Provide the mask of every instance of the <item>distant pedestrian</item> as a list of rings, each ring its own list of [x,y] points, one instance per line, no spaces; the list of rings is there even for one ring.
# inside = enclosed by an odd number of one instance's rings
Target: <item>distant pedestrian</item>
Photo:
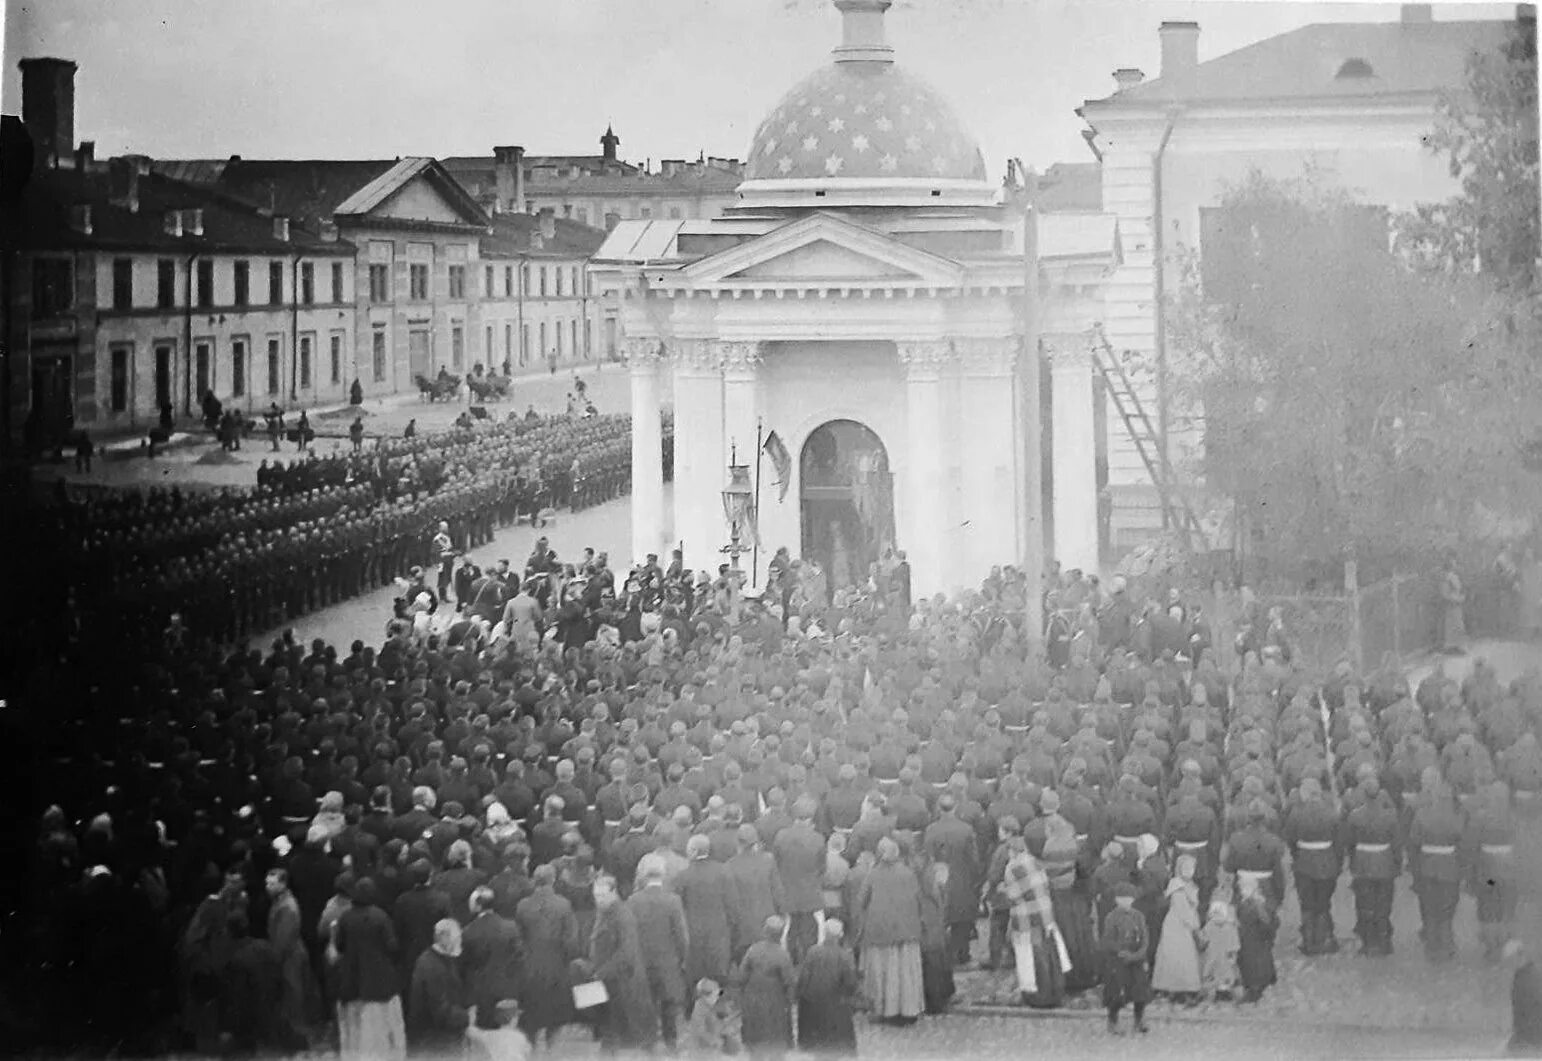
[[[75,466],[77,472],[90,473],[94,451],[94,444],[87,432],[83,430],[77,433],[75,441]]]
[[[364,428],[362,417],[355,417],[349,428],[349,434],[353,449],[356,453],[361,449],[364,436]]]

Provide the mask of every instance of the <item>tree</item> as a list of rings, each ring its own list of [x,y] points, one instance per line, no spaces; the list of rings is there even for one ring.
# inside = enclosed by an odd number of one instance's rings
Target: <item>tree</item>
[[[1388,249],[1384,215],[1306,180],[1282,183],[1255,174],[1223,193],[1216,233],[1207,235],[1203,274],[1198,257],[1188,257],[1167,318],[1176,351],[1172,372],[1180,401],[1204,407],[1206,481],[1233,497],[1270,552],[1293,563],[1336,562],[1351,552],[1365,561],[1415,562],[1462,540],[1478,504],[1506,512],[1539,496],[1540,477],[1522,467],[1526,444],[1542,426],[1542,369],[1534,352],[1542,335],[1535,308],[1495,294],[1481,279],[1469,274],[1416,271]]]
[[[1542,249],[1542,224],[1539,220],[1538,71],[1535,20],[1517,22],[1502,49],[1475,52],[1468,58],[1464,89],[1442,93],[1437,106],[1437,121],[1426,143],[1433,150],[1448,157],[1451,176],[1461,183],[1461,193],[1442,203],[1421,205],[1399,221],[1399,238],[1405,250],[1427,266],[1473,270],[1479,268],[1500,287],[1524,292],[1533,290],[1538,281],[1537,261]]]

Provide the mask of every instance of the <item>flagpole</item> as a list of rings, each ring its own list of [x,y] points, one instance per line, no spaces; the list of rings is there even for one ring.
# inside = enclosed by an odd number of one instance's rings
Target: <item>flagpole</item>
[[[758,573],[758,551],[760,533],[759,516],[761,469],[763,454],[763,420],[757,417],[757,430],[756,459],[754,483],[754,505],[755,533],[752,549],[751,588],[757,587]]]

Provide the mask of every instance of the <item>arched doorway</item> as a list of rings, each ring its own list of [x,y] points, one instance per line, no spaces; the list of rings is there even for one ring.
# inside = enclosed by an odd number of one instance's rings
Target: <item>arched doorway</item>
[[[870,564],[880,559],[885,549],[894,546],[893,480],[885,447],[877,435],[860,422],[833,419],[809,434],[800,454],[801,555],[819,561],[832,591],[864,580]]]

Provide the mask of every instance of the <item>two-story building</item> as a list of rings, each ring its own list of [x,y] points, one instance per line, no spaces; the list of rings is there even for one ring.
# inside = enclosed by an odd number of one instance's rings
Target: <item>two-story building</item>
[[[640,166],[618,158],[619,137],[609,127],[601,138],[601,155],[526,155],[522,146],[499,146],[491,156],[453,156],[443,160],[446,167],[488,213],[513,212],[536,214],[549,210],[557,217],[608,230],[621,220],[712,219],[734,204],[745,167],[738,159],[701,156],[696,161],[662,160],[655,171],[651,164]]]
[[[591,292],[587,264],[604,239],[603,231],[545,212],[537,214],[507,213],[494,215],[492,234],[482,240],[482,281],[481,308],[487,369],[505,374],[544,366],[554,371],[558,365],[581,365],[617,356],[614,329],[602,335],[600,300]]]
[[[58,437],[72,429],[136,430],[155,422],[167,407],[178,417],[196,415],[206,392],[247,411],[272,402],[304,404],[344,398],[353,371],[352,246],[332,231],[310,232],[211,190],[154,174],[148,159],[136,157],[97,161],[90,142],[75,148],[69,101],[75,64],[61,59],[24,60],[25,117],[36,147],[36,168],[17,208],[6,212],[5,262],[10,281],[5,330],[9,350],[7,410],[10,437],[18,437],[29,424],[39,439]]]
[[[1195,411],[1178,408],[1167,392],[1168,363],[1182,353],[1168,347],[1163,304],[1177,282],[1183,249],[1199,250],[1226,238],[1226,220],[1218,206],[1226,188],[1255,171],[1276,179],[1312,179],[1348,192],[1362,203],[1394,212],[1445,199],[1460,191],[1445,158],[1426,147],[1441,92],[1464,88],[1466,59],[1475,51],[1499,49],[1517,27],[1535,34],[1535,8],[1521,4],[1516,22],[1436,19],[1429,4],[1404,5],[1398,22],[1311,24],[1203,62],[1199,61],[1200,26],[1188,21],[1161,25],[1161,76],[1150,81],[1136,68],[1115,71],[1116,92],[1104,99],[1088,100],[1077,112],[1088,124],[1087,140],[1101,163],[1101,209],[1117,217],[1125,254],[1106,286],[1104,331],[1115,350],[1133,352],[1147,371],[1134,380],[1147,407],[1159,418],[1170,459],[1181,471],[1197,457],[1202,431]],[[1161,526],[1161,508],[1139,452],[1109,411],[1108,465],[1115,545],[1130,545]]]

